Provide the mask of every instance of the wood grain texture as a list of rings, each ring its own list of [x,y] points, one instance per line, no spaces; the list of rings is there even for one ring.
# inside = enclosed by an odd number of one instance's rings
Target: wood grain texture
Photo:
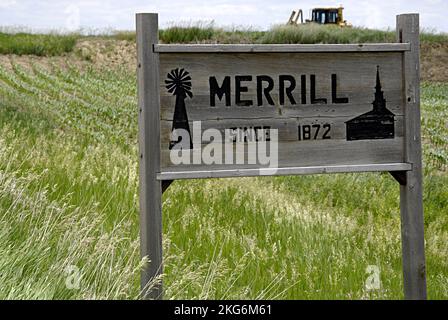
[[[155,46],[155,52],[166,53],[177,53],[220,52],[304,52],[381,52],[400,52],[410,50],[410,46],[405,43],[384,43],[380,44],[269,44],[264,44],[260,45],[254,44],[188,44],[184,45],[170,44],[159,44]]]
[[[403,139],[397,138],[387,142],[373,140],[365,142],[357,141],[350,142],[339,140],[331,143],[321,140],[314,143],[286,142],[280,142],[278,147],[279,151],[278,158],[278,163],[275,167],[284,167],[305,166],[355,165],[366,164],[401,163],[404,161],[400,151],[403,143]],[[170,157],[170,150],[162,150],[162,162],[164,165],[161,172],[169,171],[206,170],[236,169],[253,168],[266,168],[276,163],[271,162],[265,165],[261,165],[258,161],[254,164],[248,163],[248,154],[256,155],[256,152],[249,152],[247,144],[245,144],[244,152],[240,152],[234,147],[233,159],[245,159],[245,164],[225,164],[225,160],[218,164],[194,164],[193,160],[190,160],[190,164],[185,164],[179,165],[171,164]],[[215,144],[217,148],[222,150],[222,144]]]
[[[349,121],[352,117],[317,117],[291,118],[279,119],[275,118],[271,119],[235,119],[211,120],[201,121],[201,127],[202,131],[213,128],[219,131],[223,137],[227,128],[253,128],[254,125],[265,127],[269,127],[278,130],[278,142],[293,142],[298,140],[298,126],[300,125],[331,124],[331,129],[328,134],[331,139],[325,142],[331,144],[337,140],[346,141],[346,129],[345,122]],[[160,125],[161,127],[161,141],[166,144],[161,146],[163,149],[169,146],[169,140],[171,135],[172,121],[162,120]],[[402,138],[403,134],[404,116],[397,116],[395,119],[395,138]],[[311,144],[317,142],[313,139],[301,141],[304,144]],[[318,133],[319,139],[322,135],[324,130],[321,126]],[[193,121],[189,121],[191,129],[193,127]],[[313,135],[316,131],[313,127],[312,131]]]
[[[153,280],[163,272],[162,263],[162,224],[161,203],[162,189],[161,182],[155,178],[160,169],[160,134],[159,76],[159,59],[158,54],[153,52],[153,45],[158,43],[158,21],[157,14],[136,14],[138,77],[139,133],[139,142],[140,160],[139,171],[140,177],[139,181],[140,221],[140,242],[141,258],[145,257],[150,260],[141,272],[141,294],[143,299],[162,299],[162,283],[152,285]]]
[[[334,173],[357,172],[366,172],[389,171],[394,172],[412,170],[412,165],[405,163],[393,163],[391,164],[367,164],[359,165],[337,166],[316,166],[298,167],[276,168],[273,170],[272,168],[266,169],[262,168],[258,169],[241,169],[190,171],[183,171],[163,172],[158,174],[158,179],[165,181],[170,181],[173,179],[185,179],[208,178],[241,177],[277,175],[298,175],[321,174]]]
[[[213,128],[223,133],[226,129],[263,126],[279,130],[279,156],[278,168],[293,167],[330,165],[400,163],[404,162],[403,153],[403,113],[402,52],[370,52],[306,53],[302,52],[250,53],[191,53],[160,53],[161,149],[161,171],[174,171],[220,169],[230,169],[228,164],[198,165],[172,164],[169,150],[176,98],[172,93],[167,90],[165,81],[172,70],[185,68],[191,78],[191,89],[193,96],[184,98],[190,128],[193,129],[193,121],[201,121],[202,130]],[[347,141],[346,130],[346,123],[350,120],[372,110],[372,103],[375,98],[375,91],[377,66],[378,66],[387,109],[394,113],[394,139]],[[318,140],[298,141],[298,127],[305,125],[331,125],[331,140]],[[210,76],[215,77],[220,86],[225,77],[230,77],[230,102],[227,106],[225,96],[220,100],[215,96],[215,106],[211,106],[210,95]],[[254,101],[252,106],[240,106],[236,104],[235,79],[237,75],[252,75],[252,81],[245,81],[247,91],[241,94],[241,99]],[[272,106],[264,94],[260,100],[256,77],[259,75],[269,76],[273,82],[273,87],[269,94],[273,101]],[[291,75],[297,84],[291,92],[292,98],[286,97],[281,104],[280,75]],[[333,103],[332,73],[336,75],[337,80],[336,93],[338,97],[348,98],[348,103]],[[327,103],[311,103],[311,75],[315,80],[315,97],[327,99]],[[239,169],[255,166],[235,164],[232,168]],[[305,77],[305,87],[301,77]]]
[[[406,184],[400,186],[400,198],[403,264],[404,286],[405,299],[427,299],[426,282],[424,235],[423,200],[422,189],[422,162],[420,116],[420,91],[419,40],[419,14],[406,14],[397,16],[397,41],[410,43],[411,51],[405,52],[403,58],[404,85],[405,125],[405,161],[413,165],[412,171],[406,172]]]

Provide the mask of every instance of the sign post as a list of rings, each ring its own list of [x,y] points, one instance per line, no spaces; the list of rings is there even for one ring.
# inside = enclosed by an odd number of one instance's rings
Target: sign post
[[[397,15],[397,42],[409,43],[411,47],[403,56],[404,79],[405,129],[405,161],[412,164],[412,170],[400,173],[402,179],[397,179],[400,183],[400,201],[401,217],[404,287],[405,299],[426,299],[426,278],[424,244],[424,227],[422,185],[422,162],[420,116],[420,97],[419,34],[419,15],[415,14]]]
[[[397,43],[375,44],[257,45],[176,45],[158,44],[158,27],[157,14],[137,14],[137,30],[140,166],[140,208],[141,254],[151,260],[142,273],[142,297],[158,299],[162,298],[162,286],[159,277],[162,273],[162,239],[161,195],[172,181],[177,179],[356,172],[388,171],[400,184],[404,287],[405,299],[426,299],[426,291],[423,222],[419,87],[419,27],[417,14],[397,15]]]
[[[139,119],[139,170],[140,174],[139,178],[140,221],[140,246],[141,256],[147,258],[149,262],[142,271],[141,278],[141,294],[143,298],[162,299],[162,282],[158,277],[163,273],[162,262],[162,211],[161,207],[162,187],[162,182],[157,179],[157,174],[160,170],[160,133],[159,102],[159,55],[154,50],[154,45],[158,44],[158,14],[137,14],[136,19],[137,43],[137,60]]]

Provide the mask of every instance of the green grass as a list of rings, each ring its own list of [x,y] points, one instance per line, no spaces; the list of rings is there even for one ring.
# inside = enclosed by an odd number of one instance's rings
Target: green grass
[[[297,43],[309,44],[318,43],[360,43],[375,42],[379,43],[390,42],[394,42],[396,38],[393,32],[384,31],[361,28],[341,28],[337,26],[327,26],[315,24],[309,24],[311,25],[297,26],[278,26],[273,28],[260,39],[260,43],[288,43],[292,44]]]
[[[267,31],[259,31],[251,29],[223,28],[216,27],[213,23],[206,24],[200,23],[186,25],[176,25],[160,30],[159,37],[162,43],[263,43],[267,44],[272,43],[301,43],[305,44],[318,43],[358,43],[381,42],[396,42],[395,31],[385,31],[354,27],[350,28],[341,28],[333,26],[324,26],[315,24],[296,26],[275,26]],[[66,35],[57,33],[45,34],[33,34],[25,32],[8,33],[0,31],[0,54],[32,55],[43,56],[53,56],[71,52],[74,50],[77,40],[82,39],[100,39],[104,38],[130,41],[135,42],[135,32],[129,31],[115,31],[110,34],[98,35],[84,35],[76,33]],[[432,43],[448,43],[448,34],[428,30],[422,30],[421,41]]]
[[[67,69],[55,64],[50,69],[31,63],[0,68],[0,289],[0,299],[54,298],[61,299],[97,298],[136,298],[139,293],[139,268],[144,262],[139,259],[138,216],[137,110],[135,74],[122,69],[102,70],[88,68],[82,71],[73,66]],[[187,298],[398,299],[402,298],[402,283],[398,184],[387,174],[341,174],[335,175],[175,181],[163,196],[165,283],[166,298]],[[422,127],[424,143],[424,195],[428,290],[430,299],[448,299],[448,126],[448,84],[425,83],[422,87]],[[367,265],[379,266],[382,285],[380,290],[366,291]],[[68,289],[65,282],[70,280],[68,268],[77,267],[81,275],[79,289]]]
[[[76,44],[77,35],[46,34],[40,34],[18,33],[12,34],[0,32],[0,54],[12,54],[21,55],[30,54],[40,56],[53,56],[71,52]]]
[[[422,42],[433,43],[447,43],[448,41],[448,34],[446,33],[441,33],[435,32],[431,30],[427,30],[423,29],[420,34],[420,39]]]
[[[258,41],[268,32],[254,30],[249,28],[245,29],[229,28],[221,28],[215,27],[212,23],[206,24],[196,23],[198,24],[172,26],[159,31],[159,40],[163,43],[253,43]],[[136,37],[135,32],[129,31],[117,31],[108,37],[118,40],[135,41]]]
[[[358,27],[342,28],[335,26],[327,26],[315,24],[311,24],[295,26],[277,25],[266,31],[258,31],[249,29],[245,30],[218,28],[214,27],[213,24],[205,25],[200,25],[182,26],[174,26],[160,31],[159,38],[164,43],[249,43],[272,44],[278,43],[297,44],[330,43],[373,43],[396,42],[396,36],[395,31],[385,31]],[[445,33],[438,33],[434,31],[423,29],[421,33],[421,41],[432,43],[444,43],[448,42],[448,35]],[[120,39],[135,40],[135,34],[130,32],[119,32],[114,36]]]

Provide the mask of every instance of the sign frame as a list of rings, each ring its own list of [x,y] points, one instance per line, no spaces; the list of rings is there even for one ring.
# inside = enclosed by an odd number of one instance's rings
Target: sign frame
[[[400,183],[400,202],[404,295],[405,299],[427,299],[424,242],[424,230],[422,188],[422,158],[420,121],[419,14],[404,14],[396,16],[396,43],[370,44],[263,45],[244,44],[236,45],[181,45],[159,44],[158,33],[158,15],[154,13],[136,13],[139,123],[139,144],[140,244],[141,257],[149,260],[141,274],[141,297],[147,299],[162,299],[163,292],[161,276],[163,272],[162,245],[162,195],[174,179],[256,176],[264,175],[263,169],[240,169],[161,172],[160,111],[160,53],[247,53],[254,54],[266,52],[305,52],[310,53],[327,52],[387,52],[396,51],[402,53],[402,94],[404,110],[404,134],[403,138],[404,162],[398,163],[366,164],[277,168],[274,175],[290,175],[353,172],[387,171]]]

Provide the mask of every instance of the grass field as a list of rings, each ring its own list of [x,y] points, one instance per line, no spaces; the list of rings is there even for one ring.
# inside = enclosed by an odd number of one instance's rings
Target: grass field
[[[216,27],[213,23],[193,23],[189,25],[175,25],[159,31],[159,37],[162,43],[301,43],[305,44],[314,43],[358,43],[381,42],[396,42],[396,36],[394,31],[377,30],[357,27],[349,28],[342,28],[334,26],[309,25],[295,26],[274,26],[266,31],[259,31],[248,28],[244,29]],[[111,39],[135,42],[135,32],[127,31],[120,31],[110,32],[98,35],[87,35],[80,32],[76,32],[69,34],[32,34],[28,32],[19,30],[4,30],[0,29],[0,54],[10,54],[25,55],[30,54],[40,56],[52,56],[59,55],[73,51],[78,40],[91,39]],[[421,41],[436,44],[448,42],[448,34],[422,30],[421,35]]]
[[[123,68],[100,69],[54,58],[46,60],[12,58],[0,66],[0,299],[51,298],[63,299],[96,298],[137,298],[139,293],[139,269],[138,212],[137,111],[135,74]],[[317,176],[176,181],[170,187],[163,197],[165,282],[166,298],[198,298],[381,299],[402,298],[401,252],[398,184],[387,174],[342,174]],[[424,83],[422,87],[422,107],[424,151],[424,195],[428,290],[430,299],[448,299],[448,95],[448,83]],[[367,291],[365,285],[368,265],[378,266],[382,285],[379,290]],[[73,280],[73,270],[79,270],[79,288],[69,289],[66,284]]]
[[[0,54],[12,54],[23,55],[30,54],[40,56],[52,56],[59,55],[73,51],[79,36],[72,34],[73,35],[50,34],[32,34],[23,32],[11,33],[0,32]]]

